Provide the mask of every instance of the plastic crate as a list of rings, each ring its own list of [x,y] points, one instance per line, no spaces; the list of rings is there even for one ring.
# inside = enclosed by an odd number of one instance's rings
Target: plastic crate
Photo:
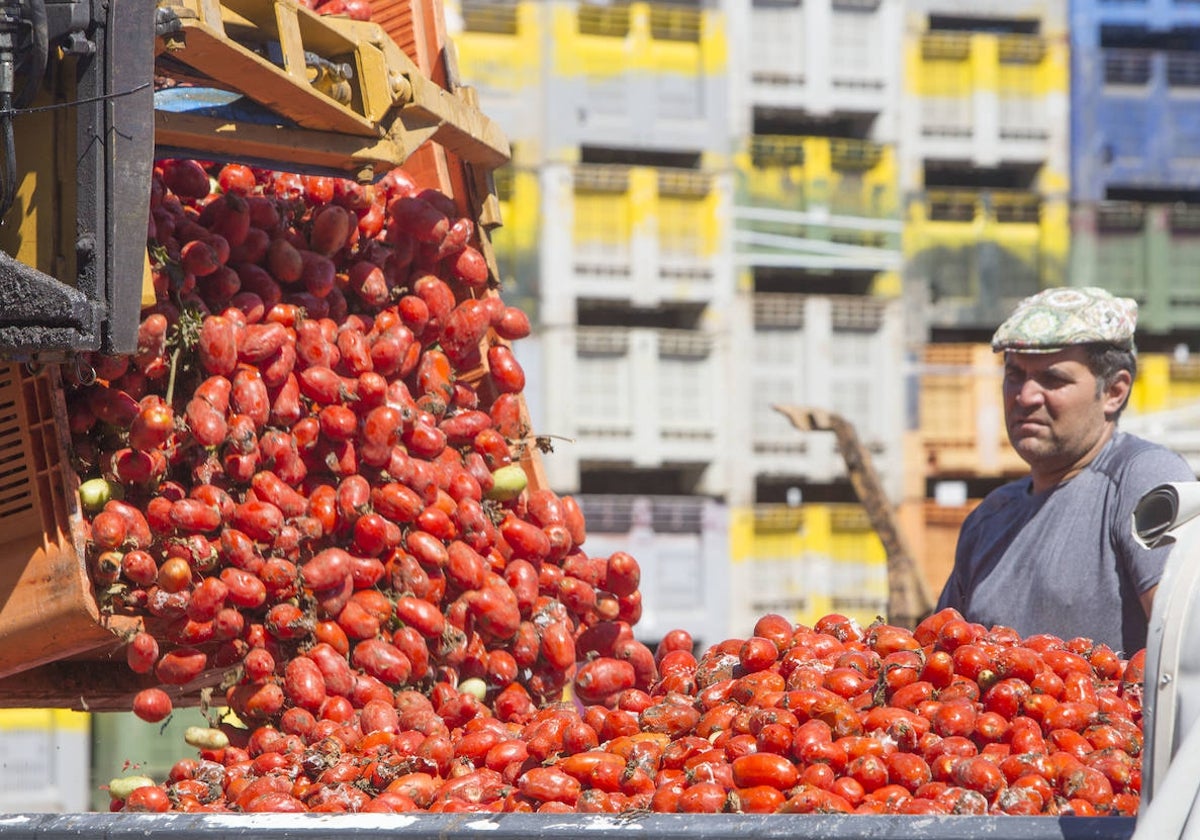
[[[887,575],[885,551],[860,505],[806,504],[794,507],[765,504],[733,511],[731,519],[734,533],[732,557],[736,572],[732,577],[732,619],[737,632],[748,633],[759,616],[771,612],[780,613],[799,623],[810,624],[835,610],[866,623],[887,612]]]
[[[100,648],[111,647],[127,627],[121,620],[103,621],[96,605],[85,565],[76,477],[70,464],[67,416],[57,366],[34,375],[18,365],[0,365],[0,536],[0,587],[0,678],[28,668]],[[37,705],[33,696],[16,705]]]
[[[559,447],[548,463],[555,486],[574,486],[578,481],[578,466],[581,461],[633,463],[637,467],[656,467],[672,463],[709,463],[719,459],[722,419],[718,372],[724,358],[713,336],[703,331],[605,327],[572,327],[558,330],[551,341],[558,342],[544,353],[546,382],[565,383],[542,399],[547,413],[546,428],[572,442]]]
[[[0,808],[4,813],[29,812],[51,813],[84,811],[89,809],[90,773],[89,761],[90,751],[89,716],[81,713],[50,709],[11,709],[0,711]]]
[[[1074,124],[1072,194],[1077,201],[1098,201],[1110,197],[1114,189],[1169,189],[1194,190],[1200,183],[1200,101],[1194,96],[1200,81],[1200,52],[1170,53],[1160,50],[1108,48],[1099,47],[1073,57],[1075,84],[1072,96],[1072,119]]]
[[[1065,107],[1069,92],[1065,37],[1052,31],[1040,20],[1038,32],[1026,34],[971,31],[918,29],[910,33],[906,49],[911,95],[910,104],[917,117],[916,143],[910,151],[914,158],[968,159],[984,166],[995,166],[1001,161],[1040,161],[1065,157],[1068,143]],[[1015,17],[1011,12],[1001,17]]]
[[[1168,335],[1200,328],[1200,289],[1194,281],[1200,268],[1200,205],[1143,204],[1127,202],[1080,202],[1073,209],[1071,283],[1082,285],[1099,284],[1116,294],[1132,297],[1139,302],[1139,335]]]
[[[901,316],[898,302],[863,296],[823,296],[757,293],[753,302],[754,325],[747,357],[755,360],[750,373],[749,403],[752,468],[755,475],[790,475],[821,484],[845,478],[845,465],[831,433],[800,433],[773,406],[779,404],[820,408],[840,414],[855,426],[858,436],[869,450],[890,497],[899,498],[903,472],[902,431],[895,419],[903,416],[903,386]]]
[[[460,51],[463,79],[480,89],[481,101],[495,111],[496,119],[516,142],[527,140],[552,151],[585,145],[724,151],[723,129],[727,86],[725,29],[720,10],[691,5],[636,2],[610,5],[599,3],[484,2],[465,0],[455,8],[462,25],[452,39]]]
[[[801,240],[807,237],[821,238],[825,224],[798,225],[790,222],[787,214],[807,210],[812,217],[823,211],[839,217],[855,217],[868,223],[860,227],[828,228],[826,235],[832,234],[847,244],[897,248],[900,238],[894,233],[884,234],[879,225],[870,225],[870,221],[899,219],[898,178],[894,145],[861,140],[787,135],[752,135],[745,151],[738,156],[738,207],[760,212],[739,221],[740,236],[762,234],[764,238],[789,237]],[[781,211],[774,218],[760,211]]]
[[[895,140],[892,115],[896,107],[900,63],[900,32],[902,28],[902,4],[896,0],[854,3],[840,2],[785,2],[754,2],[750,11],[749,42],[755,46],[747,54],[749,76],[745,98],[754,107],[791,109],[824,115],[833,111],[884,114],[876,139]]]
[[[584,146],[725,152],[728,48],[723,11],[710,6],[637,2],[625,4],[551,2],[548,29],[543,33],[549,77],[544,78],[547,135],[544,141],[548,150]]]
[[[1010,447],[1004,426],[1001,390],[1002,357],[985,344],[926,345],[921,367],[919,394],[919,428],[923,449],[925,474],[932,477],[994,477],[1023,475],[1029,469]]]
[[[728,175],[699,170],[606,164],[581,164],[557,170],[570,185],[548,196],[549,216],[570,221],[570,241],[554,247],[551,233],[545,230],[544,251],[555,264],[556,294],[568,298],[629,301],[646,308],[686,300],[706,304],[730,293],[720,279],[731,269],[728,259],[730,235],[722,222],[726,210]]]
[[[1070,228],[1069,210],[1064,196],[1033,191],[959,189],[930,189],[917,195],[910,204],[904,237],[905,270],[912,294],[919,295],[926,325],[937,327],[993,330],[1021,299],[1042,289],[1066,285]]]
[[[1200,148],[1200,111],[1195,94],[1200,80],[1200,53],[1186,48],[1162,49],[1170,33],[1193,33],[1200,24],[1200,5],[1184,2],[1111,3],[1100,0],[1073,0],[1072,8],[1071,45],[1072,197],[1079,202],[1104,201],[1112,188],[1195,189],[1200,182],[1200,167],[1195,160]],[[1102,43],[1103,30],[1147,33],[1152,40]]]

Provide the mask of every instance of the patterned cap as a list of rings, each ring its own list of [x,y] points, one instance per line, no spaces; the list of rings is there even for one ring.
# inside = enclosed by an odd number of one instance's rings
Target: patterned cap
[[[1050,289],[1031,296],[1020,302],[1012,314],[996,331],[991,342],[995,352],[1008,350],[1025,353],[1050,353],[1071,345],[1090,343],[1105,343],[1120,349],[1133,349],[1138,305],[1133,299],[1115,297],[1104,289],[1092,287]]]

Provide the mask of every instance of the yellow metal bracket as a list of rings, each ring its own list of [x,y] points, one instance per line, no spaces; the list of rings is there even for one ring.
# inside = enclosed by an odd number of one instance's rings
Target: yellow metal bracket
[[[209,116],[206,112],[155,110],[156,145],[193,150],[201,156],[285,161],[297,165],[330,168],[366,176],[377,166],[399,166],[424,142],[434,140],[470,164],[491,170],[509,161],[509,144],[497,126],[476,108],[466,89],[450,92],[429,80],[378,24],[315,14],[291,0],[164,0],[158,4],[159,33],[156,39],[156,73],[182,84],[221,89],[239,94],[281,118],[277,124]]]

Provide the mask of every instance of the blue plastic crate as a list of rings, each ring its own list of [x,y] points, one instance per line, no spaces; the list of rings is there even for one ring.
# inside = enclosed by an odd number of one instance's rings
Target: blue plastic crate
[[[1131,191],[1185,192],[1200,189],[1200,36],[1200,3],[1165,0],[1073,0],[1071,18],[1071,120],[1072,198],[1077,201],[1103,201]]]

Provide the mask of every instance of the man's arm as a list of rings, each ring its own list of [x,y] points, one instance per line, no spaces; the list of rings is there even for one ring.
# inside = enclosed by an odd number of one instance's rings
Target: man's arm
[[[1156,584],[1150,588],[1139,596],[1141,604],[1148,619],[1151,614],[1154,598],[1158,585]]]

